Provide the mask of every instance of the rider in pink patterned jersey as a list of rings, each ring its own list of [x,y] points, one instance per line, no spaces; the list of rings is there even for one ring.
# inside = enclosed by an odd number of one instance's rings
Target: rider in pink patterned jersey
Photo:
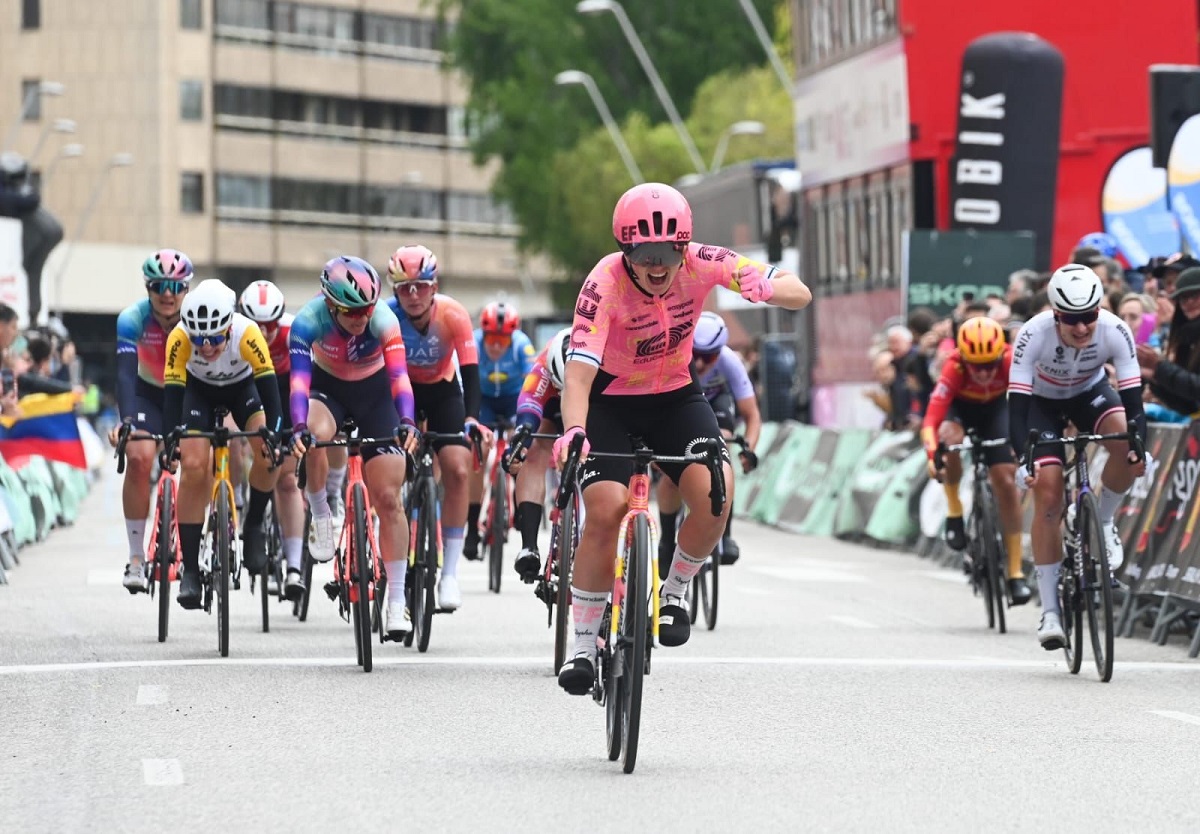
[[[574,437],[582,435],[584,452],[630,452],[630,436],[640,437],[660,455],[682,456],[698,443],[722,438],[715,415],[689,371],[694,330],[706,296],[717,284],[739,291],[746,299],[798,310],[811,302],[811,293],[796,275],[748,259],[721,247],[691,243],[692,212],[684,196],[666,184],[645,183],[627,191],[618,202],[613,215],[613,233],[621,251],[603,258],[587,278],[577,301],[562,398],[563,435],[555,445],[554,456],[562,466]],[[613,560],[621,521],[627,509],[631,462],[589,456],[582,464],[578,478],[587,518],[575,556],[572,580],[572,607],[576,638],[574,657],[560,669],[559,685],[571,694],[585,694],[593,687],[597,635],[606,600],[613,583]],[[728,499],[721,513],[713,515],[709,504],[710,476],[704,464],[659,464],[661,472],[677,484],[690,512],[679,532],[669,574],[661,588],[659,643],[673,647],[688,641],[691,627],[683,593],[723,533],[732,498],[732,475],[725,450],[724,475]]]

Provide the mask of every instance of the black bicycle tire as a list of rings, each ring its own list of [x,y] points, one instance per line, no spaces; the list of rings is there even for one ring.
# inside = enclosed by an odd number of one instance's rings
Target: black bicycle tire
[[[503,470],[498,469],[496,477],[492,486],[490,499],[493,511],[489,514],[488,549],[489,592],[500,593],[505,533],[507,526],[507,505],[504,491],[505,477]]]
[[[650,541],[648,519],[643,513],[634,518],[634,556],[632,568],[626,575],[626,596],[623,610],[621,635],[627,652],[625,670],[628,680],[622,705],[624,726],[622,750],[623,773],[632,773],[636,766],[640,729],[640,714],[650,629],[649,616],[649,589]]]
[[[218,644],[221,657],[229,657],[229,606],[230,602],[229,583],[231,547],[232,548],[230,507],[232,500],[228,483],[221,481],[217,494],[215,542],[212,556],[216,568],[212,576],[217,598]]]
[[[365,486],[356,482],[353,486],[350,496],[351,502],[351,510],[354,514],[352,559],[348,560],[350,564],[351,574],[347,579],[355,584],[357,600],[354,604],[353,622],[356,634],[356,641],[359,645],[360,664],[365,673],[371,672],[373,667],[371,636],[371,610],[369,568],[367,563],[368,547],[367,525],[370,521],[366,513],[365,494]]]
[[[701,598],[703,590],[702,585],[702,581],[703,565],[701,569],[693,578],[692,581],[687,584],[684,597],[688,612],[690,624],[695,625],[698,621],[701,606]]]
[[[603,658],[598,657],[598,662],[602,664],[603,677],[602,679],[606,720],[607,755],[610,761],[616,761],[621,755],[624,737],[622,704],[624,700],[623,694],[627,679],[617,674],[619,649],[615,646],[611,626],[603,633],[604,647],[601,651]],[[602,619],[602,627],[606,621],[610,622],[611,608],[608,617]]]
[[[719,589],[719,568],[721,556],[718,548],[714,550],[707,563],[709,568],[706,580],[702,583],[703,603],[707,631],[714,630],[717,622]]]
[[[1112,591],[1110,571],[1103,528],[1098,513],[1098,505],[1094,495],[1088,493],[1082,496],[1080,509],[1081,529],[1085,532],[1081,556],[1082,573],[1087,578],[1089,587],[1083,595],[1095,664],[1101,682],[1110,682],[1113,674],[1114,632]],[[1103,623],[1097,620],[1102,617]]]
[[[158,497],[158,521],[156,562],[157,578],[152,574],[149,580],[158,582],[158,642],[165,642],[168,636],[169,627],[171,579],[170,572],[173,566],[175,554],[174,529],[174,497],[171,488],[162,488]]]
[[[418,543],[417,562],[423,565],[423,569],[419,576],[420,583],[414,582],[413,589],[415,595],[420,595],[420,605],[421,611],[419,631],[415,640],[419,653],[426,653],[430,643],[433,618],[436,608],[435,590],[437,573],[436,488],[431,475],[425,477],[418,519]]]
[[[555,622],[554,671],[556,675],[566,661],[572,631],[570,578],[575,539],[575,500],[567,501],[567,506],[560,512],[556,540],[556,555],[552,550],[551,557],[555,559],[555,567],[557,583]]]
[[[312,580],[314,561],[311,555],[308,539],[312,522],[311,511],[306,508],[303,532],[301,570],[304,581],[304,589],[299,600],[295,602],[294,611],[300,622],[306,622],[312,590]]]
[[[994,629],[996,625],[995,610],[995,598],[991,586],[985,545],[986,529],[980,499],[976,498],[969,520],[969,530],[968,551],[971,557],[972,582],[976,593],[982,596],[986,612],[988,629]]]
[[[1065,637],[1063,650],[1068,669],[1071,674],[1078,674],[1082,663],[1082,618],[1076,599],[1077,595],[1074,590],[1075,582],[1073,571],[1073,557],[1063,561],[1058,586],[1060,617]],[[1064,543],[1073,532],[1069,529],[1064,531]]]
[[[1003,551],[997,510],[994,497],[989,485],[979,485],[978,490],[982,513],[984,543],[983,545],[989,588],[994,603],[996,631],[1001,634],[1006,633],[1006,622],[1005,611],[1007,604],[1007,595],[1005,585],[1004,572],[1001,561]]]
[[[260,591],[262,626],[263,633],[269,633],[270,628],[269,609],[270,595],[268,590],[269,580],[273,570],[271,547],[271,535],[267,535],[265,540],[266,556],[264,567],[258,579],[261,586]],[[264,515],[262,524],[265,530],[269,516]]]

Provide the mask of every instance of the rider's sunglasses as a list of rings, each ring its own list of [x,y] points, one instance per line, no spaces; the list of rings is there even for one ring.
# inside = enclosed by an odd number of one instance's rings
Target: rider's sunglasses
[[[982,363],[966,363],[966,367],[971,371],[975,373],[985,373],[997,370],[1001,367],[1003,360],[999,359],[990,362]]]
[[[711,362],[716,360],[719,356],[719,352],[715,352],[709,353],[705,352],[693,351],[693,357],[694,359],[701,362]]]
[[[211,346],[215,347],[223,345],[230,337],[230,330],[226,330],[224,333],[205,335],[207,336],[198,336],[194,335],[190,336],[190,341],[194,346],[199,347]]]
[[[622,247],[622,251],[631,263],[637,266],[648,267],[665,266],[670,267],[679,266],[683,261],[686,244],[670,242],[646,242],[638,244],[626,245]]]
[[[430,281],[415,281],[405,281],[394,285],[395,290],[399,293],[407,290],[408,294],[419,295],[423,295],[432,292],[436,282]]]
[[[376,305],[372,304],[368,306],[352,308],[339,305],[334,305],[334,310],[340,315],[347,318],[354,319],[370,318]]]
[[[490,347],[507,347],[511,342],[512,336],[504,334],[488,333],[483,336],[486,345]]]
[[[168,293],[178,295],[186,291],[188,287],[188,283],[184,281],[174,280],[157,280],[148,283],[147,287],[150,292],[161,295]]]
[[[1060,323],[1069,326],[1074,326],[1078,324],[1091,324],[1097,321],[1099,317],[1099,308],[1083,313],[1075,313],[1055,312],[1055,320]]]

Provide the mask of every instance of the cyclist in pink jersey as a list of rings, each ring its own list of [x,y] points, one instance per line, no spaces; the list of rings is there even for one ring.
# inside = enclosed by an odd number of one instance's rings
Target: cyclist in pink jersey
[[[408,360],[417,417],[424,417],[427,430],[439,433],[476,432],[488,442],[491,431],[478,423],[481,399],[478,353],[470,316],[459,302],[438,292],[438,263],[434,253],[422,245],[408,245],[398,248],[389,260],[388,275],[394,293],[387,303],[399,321]],[[438,584],[439,607],[454,610],[461,606],[461,594],[457,580],[458,563],[464,551],[468,501],[468,469],[471,465],[471,454],[466,441],[434,441],[443,489],[441,512],[443,557],[441,577]]]
[[[613,217],[613,234],[621,250],[602,259],[587,277],[577,300],[562,400],[563,433],[553,452],[561,467],[574,436],[584,435],[584,451],[629,452],[631,435],[639,437],[661,455],[686,455],[698,442],[722,439],[715,415],[689,370],[694,329],[706,296],[717,285],[739,291],[745,299],[798,310],[811,302],[811,293],[797,276],[720,247],[692,243],[692,212],[684,196],[668,185],[648,182],[630,189],[618,200]],[[575,557],[572,585],[575,655],[559,673],[559,685],[572,694],[587,694],[593,682],[597,634],[613,576],[613,560],[621,519],[626,511],[632,462],[588,457],[580,468],[579,479],[587,519]],[[691,634],[684,592],[724,531],[732,499],[732,475],[725,450],[725,477],[728,499],[721,515],[713,516],[709,503],[710,478],[704,465],[660,465],[662,472],[677,484],[690,512],[680,530],[669,574],[661,589],[659,642],[667,646],[683,645]]]

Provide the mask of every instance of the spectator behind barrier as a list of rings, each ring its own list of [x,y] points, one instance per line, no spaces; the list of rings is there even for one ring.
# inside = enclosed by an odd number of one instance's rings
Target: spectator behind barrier
[[[1193,267],[1184,271],[1179,277],[1171,296],[1175,309],[1168,335],[1165,357],[1148,345],[1138,345],[1136,349],[1143,378],[1150,380],[1150,389],[1154,396],[1165,405],[1180,414],[1193,415],[1200,410],[1200,267]]]
[[[1157,326],[1156,306],[1154,300],[1142,293],[1128,293],[1122,298],[1117,306],[1117,313],[1127,325],[1134,336],[1136,344],[1148,344],[1152,347],[1161,348],[1161,342],[1156,332]]]

